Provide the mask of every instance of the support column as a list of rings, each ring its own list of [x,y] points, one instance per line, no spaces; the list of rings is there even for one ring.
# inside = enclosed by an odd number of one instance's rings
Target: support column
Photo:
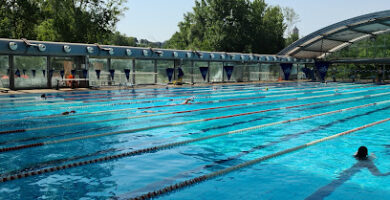
[[[208,61],[207,64],[208,69],[207,76],[207,82],[210,83],[210,61]]]
[[[258,78],[260,82],[261,80],[261,63],[259,63],[258,66]]]
[[[136,78],[135,71],[136,73],[135,64],[135,59],[132,59],[132,84],[135,85],[136,83]]]
[[[385,80],[385,65],[382,65],[382,81],[384,84]]]
[[[51,56],[47,56],[47,67],[46,71],[47,79],[47,86],[48,88],[52,88],[52,84],[51,81],[52,77],[50,72],[51,68]]]
[[[224,61],[222,64],[222,82],[225,82],[225,76],[224,65]],[[210,72],[210,69],[209,70]]]
[[[242,65],[241,70],[242,80],[244,83],[244,72],[246,67],[247,66],[243,64],[245,63],[241,63],[241,67]]]
[[[194,84],[194,61],[191,61],[191,83]]]
[[[89,73],[89,56],[84,56],[85,71],[86,69],[87,71],[88,69],[87,74],[85,77],[86,80],[88,77],[88,81],[85,81],[86,87],[89,87],[90,85],[89,75],[88,75]]]
[[[111,69],[111,58],[107,58],[107,64],[109,73]],[[107,81],[108,85],[112,85],[111,74],[109,74],[108,79]]]
[[[157,69],[157,60],[153,60],[154,62],[154,74],[155,72],[154,77],[154,82],[156,85],[158,80],[156,79],[158,79],[157,74],[158,70]]]
[[[9,58],[8,63],[9,61],[9,75],[8,73],[9,79],[9,86],[11,90],[15,90],[15,83],[14,68],[14,57],[13,55],[9,55],[8,58]]]

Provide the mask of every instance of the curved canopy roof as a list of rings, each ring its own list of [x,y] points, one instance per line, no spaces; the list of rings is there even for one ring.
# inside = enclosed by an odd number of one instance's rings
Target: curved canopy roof
[[[328,53],[332,53],[348,46],[358,41],[369,37],[374,38],[378,35],[383,33],[390,32],[390,9],[385,11],[377,12],[364,15],[345,20],[326,27],[312,33],[298,40],[278,53],[280,55],[291,56],[297,58],[315,58],[319,59],[324,57]]]

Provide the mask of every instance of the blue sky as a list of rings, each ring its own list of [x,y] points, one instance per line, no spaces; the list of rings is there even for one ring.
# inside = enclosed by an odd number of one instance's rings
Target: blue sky
[[[172,34],[178,30],[177,24],[183,19],[183,14],[192,10],[195,0],[128,0],[127,7],[129,8],[118,24],[117,29],[128,36],[134,36],[138,38],[147,39],[151,41],[164,41],[170,38]],[[390,9],[390,0],[303,0],[265,0],[268,5],[278,5],[282,7],[292,7],[300,17],[300,22],[296,25],[300,30],[300,35],[303,36],[315,31],[323,27],[340,21],[349,18],[373,12]]]

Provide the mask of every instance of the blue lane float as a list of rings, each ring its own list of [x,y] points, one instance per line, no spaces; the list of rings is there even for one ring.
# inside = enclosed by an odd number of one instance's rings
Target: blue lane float
[[[206,67],[199,67],[199,69],[204,81],[205,81],[207,76],[208,70],[210,68]]]

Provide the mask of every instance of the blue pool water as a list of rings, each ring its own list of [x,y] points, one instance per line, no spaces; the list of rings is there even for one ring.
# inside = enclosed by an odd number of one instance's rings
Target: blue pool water
[[[291,148],[388,118],[390,113],[390,85],[331,83],[325,85],[317,83],[272,83],[259,85],[233,85],[227,86],[99,91],[79,91],[47,94],[47,100],[41,100],[39,94],[11,95],[0,95],[0,178],[0,199],[129,199],[198,177],[216,175],[200,182],[154,197],[158,199],[335,199],[390,199],[390,176],[385,176],[390,170],[390,147],[389,122],[384,122],[300,149],[267,158],[251,165],[244,165],[249,162]],[[364,167],[352,156],[360,145],[367,145],[369,152],[376,155],[369,161],[359,161],[369,163],[371,167]],[[190,104],[182,105],[185,99],[194,99]],[[64,116],[60,113],[73,111],[77,111]],[[151,150],[146,148],[158,146],[162,148]],[[92,160],[96,160],[90,163],[76,164]],[[222,170],[235,168],[227,173]],[[133,154],[124,153],[144,150]],[[113,159],[114,154],[122,157]]]

